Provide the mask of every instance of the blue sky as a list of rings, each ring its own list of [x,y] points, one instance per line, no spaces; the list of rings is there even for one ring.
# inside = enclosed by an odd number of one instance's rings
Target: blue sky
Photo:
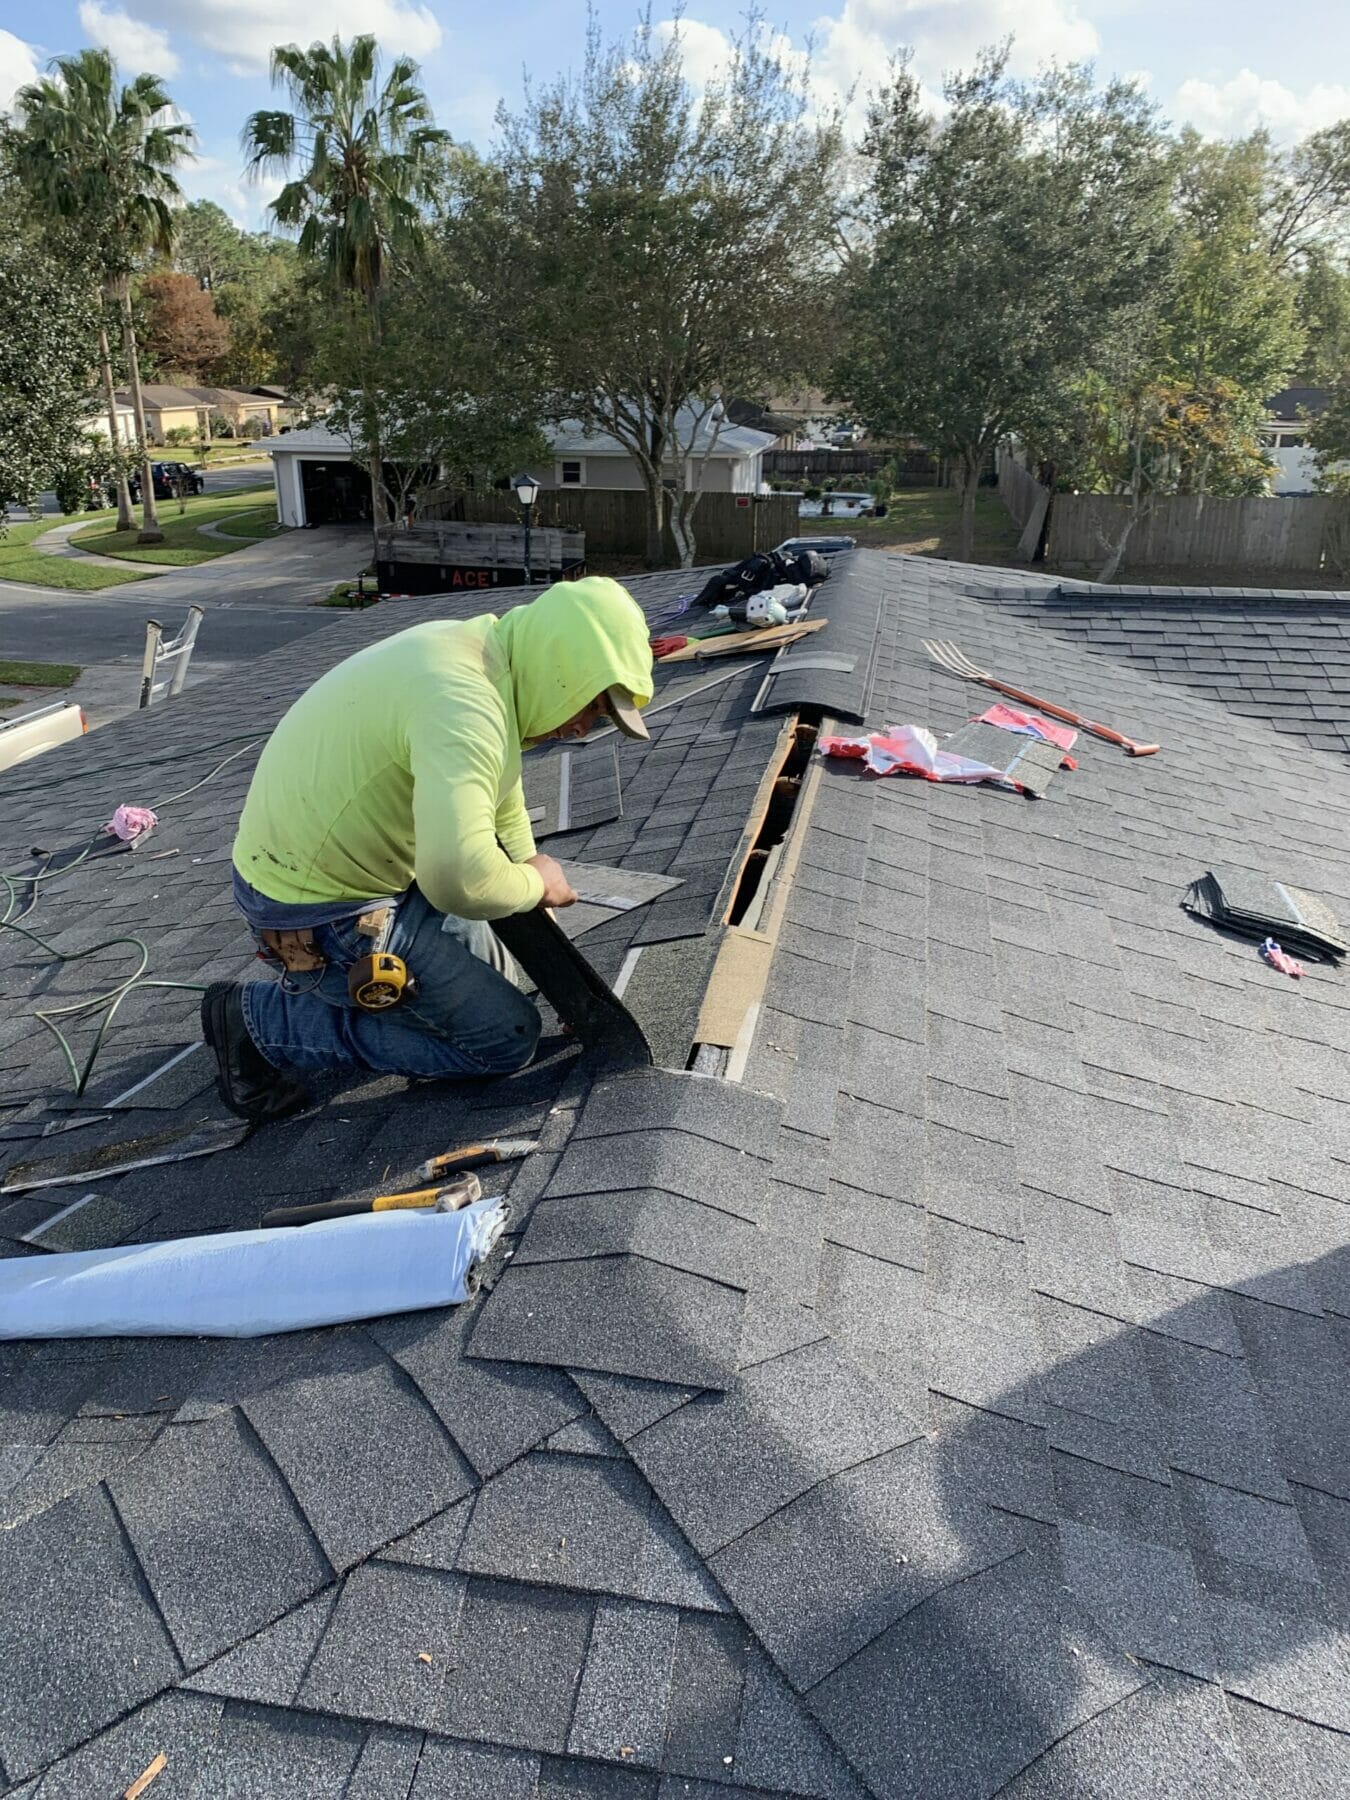
[[[822,93],[840,95],[874,79],[895,47],[911,44],[920,76],[935,87],[943,70],[964,65],[978,46],[1015,33],[1015,62],[1027,71],[1051,57],[1095,60],[1100,71],[1139,75],[1168,115],[1224,137],[1265,124],[1286,141],[1350,113],[1350,4],[1345,0],[1295,0],[1276,8],[1267,0],[780,0],[767,15],[797,51],[813,43],[813,71]],[[458,138],[486,146],[497,101],[518,102],[525,70],[542,79],[575,62],[586,23],[586,0],[499,0],[494,6],[447,0],[106,0],[51,0],[39,9],[29,0],[0,0],[0,105],[50,57],[95,41],[109,45],[128,74],[148,66],[165,75],[177,102],[198,128],[201,158],[184,179],[189,193],[217,199],[242,223],[261,224],[268,194],[242,181],[237,134],[247,114],[270,101],[265,65],[270,44],[370,29],[386,48],[417,55],[439,122]],[[689,0],[683,30],[691,72],[712,69],[743,18],[743,0]],[[598,0],[597,11],[607,33],[626,32],[638,17],[635,0]]]

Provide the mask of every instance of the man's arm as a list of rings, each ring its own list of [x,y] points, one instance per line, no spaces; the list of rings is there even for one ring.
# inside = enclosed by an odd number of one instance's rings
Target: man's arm
[[[493,722],[486,718],[464,721],[461,717],[454,726],[440,720],[416,725],[409,743],[414,790],[415,873],[420,888],[434,908],[466,918],[492,919],[530,910],[543,900],[546,883],[536,868],[507,854],[498,842],[498,785],[504,748],[494,742]],[[520,802],[526,841],[534,851],[522,796]]]
[[[512,860],[517,863],[524,863],[536,854],[536,846],[530,824],[521,781],[517,781],[514,787],[496,810],[496,836]]]

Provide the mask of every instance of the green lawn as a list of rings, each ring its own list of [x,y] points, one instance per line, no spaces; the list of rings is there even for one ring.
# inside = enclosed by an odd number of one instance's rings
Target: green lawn
[[[959,494],[950,487],[926,486],[896,490],[890,497],[885,519],[802,518],[796,532],[802,536],[849,534],[857,539],[859,546],[946,558],[956,556],[959,521]],[[982,488],[977,497],[973,561],[1003,564],[1013,561],[1019,532],[995,490]]]
[[[247,512],[221,522],[221,530],[231,538],[243,541],[259,541],[275,535],[282,529],[276,517],[275,501],[270,500],[255,512]]]
[[[123,533],[110,528],[106,521],[74,534],[72,540],[82,549],[128,561],[171,566],[190,566],[225,555],[245,541],[269,535],[276,522],[270,483],[228,494],[191,496],[181,504],[176,498],[157,502],[160,527],[164,535],[162,544],[138,546],[135,531]],[[201,533],[197,527],[210,523],[229,525],[233,520],[236,527],[228,540]]]
[[[79,666],[22,660],[0,659],[0,684],[12,686],[31,686],[49,688],[69,688],[82,672]]]
[[[46,516],[37,520],[13,520],[6,525],[0,537],[0,579],[56,589],[89,591],[107,588],[143,578],[150,571],[118,570],[83,563],[75,558],[56,557],[30,548],[33,539],[58,525],[81,521],[109,521],[115,519],[115,512],[108,511],[60,516]],[[106,529],[106,523],[95,528]]]

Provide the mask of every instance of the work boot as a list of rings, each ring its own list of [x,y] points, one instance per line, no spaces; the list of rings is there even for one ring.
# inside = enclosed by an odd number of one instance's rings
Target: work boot
[[[305,1106],[309,1097],[303,1086],[270,1064],[253,1043],[244,1019],[240,984],[221,981],[208,986],[201,1003],[201,1023],[204,1040],[214,1055],[217,1069],[216,1084],[221,1100],[231,1112],[256,1124],[283,1118]]]

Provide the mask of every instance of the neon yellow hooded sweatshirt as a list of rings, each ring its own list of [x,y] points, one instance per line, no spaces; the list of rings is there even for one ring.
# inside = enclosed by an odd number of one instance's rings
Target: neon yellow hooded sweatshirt
[[[652,661],[645,618],[630,594],[611,578],[592,577],[554,585],[528,605],[462,622],[436,621],[400,632],[354,655],[323,676],[289,709],[265,746],[248,792],[233,850],[233,864],[246,881],[271,900],[298,905],[376,898],[400,892],[415,880],[434,908],[468,918],[495,918],[529,910],[542,900],[543,883],[536,870],[519,865],[536,852],[521,788],[521,747],[558,728],[611,686],[623,686],[642,707],[652,695]]]

